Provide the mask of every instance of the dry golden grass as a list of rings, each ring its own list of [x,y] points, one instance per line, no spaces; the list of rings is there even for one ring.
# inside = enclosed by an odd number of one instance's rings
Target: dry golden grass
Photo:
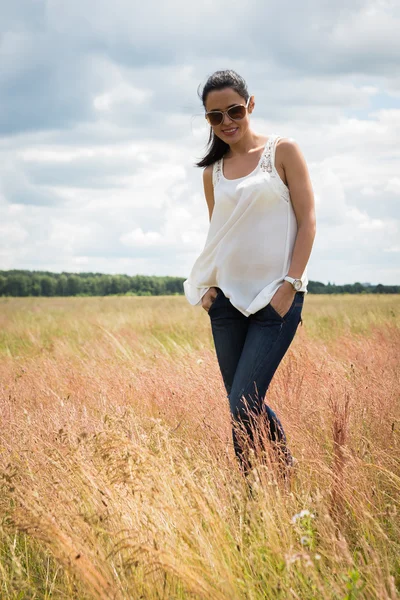
[[[232,449],[229,409],[214,350],[208,315],[200,307],[191,307],[183,297],[0,299],[0,599],[208,599],[215,600],[254,599],[396,599],[400,585],[400,468],[399,453],[400,403],[399,384],[400,296],[306,296],[303,322],[271,385],[267,399],[284,424],[293,454],[299,459],[290,493],[278,485],[272,473],[259,462],[253,473],[254,495],[249,497]]]

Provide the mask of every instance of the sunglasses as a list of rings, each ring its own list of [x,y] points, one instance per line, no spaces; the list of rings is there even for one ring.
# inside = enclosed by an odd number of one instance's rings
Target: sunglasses
[[[231,107],[225,111],[221,111],[217,110],[205,113],[205,117],[211,126],[218,126],[223,122],[224,116],[226,113],[230,119],[235,121],[240,120],[244,118],[246,114],[250,99],[250,95],[245,105],[235,105]]]

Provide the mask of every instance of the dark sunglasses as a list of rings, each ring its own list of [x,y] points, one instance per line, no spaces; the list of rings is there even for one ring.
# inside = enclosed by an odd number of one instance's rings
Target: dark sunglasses
[[[231,107],[225,111],[212,111],[205,113],[205,117],[211,126],[216,126],[220,125],[223,121],[225,114],[228,114],[229,118],[235,121],[240,120],[244,118],[250,101],[250,95],[245,105],[236,105]]]

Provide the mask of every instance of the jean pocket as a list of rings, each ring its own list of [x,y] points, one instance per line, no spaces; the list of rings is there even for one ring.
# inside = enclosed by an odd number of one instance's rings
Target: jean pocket
[[[283,322],[287,320],[290,316],[294,309],[303,306],[303,293],[297,291],[290,306],[288,310],[283,316],[278,313],[270,303],[268,305],[272,313]]]
[[[296,292],[293,302],[289,309],[287,313],[285,314],[284,319],[285,320],[289,317],[290,317],[293,312],[296,312],[301,314],[304,300],[304,292]]]
[[[271,303],[268,303],[267,307],[274,317],[278,318],[279,320],[283,321],[284,317],[281,316],[272,305]],[[287,312],[285,315],[286,316]]]
[[[213,309],[218,299],[221,295],[222,290],[219,288],[217,288],[217,293],[207,312],[208,312],[209,315],[210,313]]]

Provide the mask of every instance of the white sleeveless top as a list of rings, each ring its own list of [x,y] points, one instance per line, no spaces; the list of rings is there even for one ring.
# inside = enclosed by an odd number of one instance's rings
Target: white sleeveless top
[[[246,176],[229,181],[223,175],[223,158],[213,163],[214,207],[204,248],[194,264],[187,280],[183,282],[185,296],[191,305],[201,305],[201,299],[211,286],[219,287],[234,307],[246,316],[253,314],[268,304],[288,273],[297,232],[297,223],[288,188],[283,182],[275,166],[275,153],[276,143],[281,136],[271,134],[266,143],[260,160],[254,171]],[[307,267],[301,277],[303,284],[300,291],[307,292]]]

